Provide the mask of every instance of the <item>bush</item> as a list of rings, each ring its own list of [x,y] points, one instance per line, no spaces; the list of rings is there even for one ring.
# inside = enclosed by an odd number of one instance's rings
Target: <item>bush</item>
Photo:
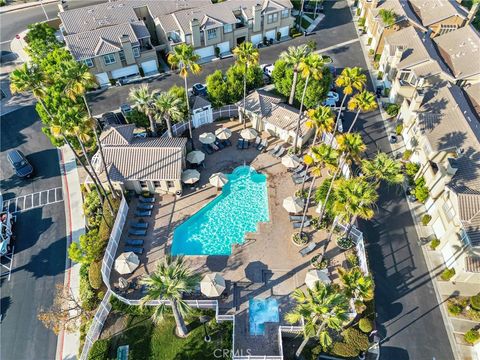
[[[110,298],[110,303],[112,306],[111,310],[114,312],[136,316],[151,316],[155,308],[151,306],[147,306],[141,307],[143,306],[128,305],[119,300],[115,295]],[[170,308],[166,308],[167,313]]]
[[[346,258],[346,259],[348,263],[351,267],[354,267],[359,265],[359,260],[357,254],[355,252],[351,252],[353,253],[348,254]]]
[[[354,357],[359,355],[360,351],[352,346],[353,345],[341,342],[337,342],[333,344],[332,353],[336,355],[349,358],[350,357]]]
[[[393,117],[397,115],[399,111],[400,107],[400,106],[394,103],[391,103],[386,106],[385,110],[389,116]]]
[[[105,292],[103,291],[98,291],[97,294],[97,299],[100,301],[102,301],[105,295]]]
[[[280,41],[281,37],[281,33],[279,32],[277,32],[276,35],[276,40],[279,41]]]
[[[465,333],[464,336],[464,340],[468,343],[473,345],[480,341],[480,333],[478,330],[474,329],[471,329]]]
[[[402,159],[406,161],[409,160],[413,153],[413,151],[408,149],[406,150],[405,150],[402,156]]]
[[[369,46],[370,46],[373,40],[374,39],[370,37],[369,39],[368,37],[367,44]],[[374,51],[373,49],[372,49],[369,50],[372,51],[372,56]]]
[[[298,232],[293,234],[292,239],[293,243],[300,246],[300,245],[304,245],[308,243],[308,236],[306,233],[302,233]]]
[[[108,358],[109,344],[109,340],[107,339],[102,339],[94,342],[92,346],[88,355],[88,360],[107,360]]]
[[[320,256],[321,255],[317,255],[313,257],[312,258],[310,261],[311,265],[316,269],[321,270],[326,269],[329,265],[329,260],[326,258],[322,258],[319,262]]]
[[[400,136],[402,134],[403,128],[403,124],[398,124],[396,127],[395,132],[396,130],[396,134]]]
[[[416,163],[410,162],[408,163],[407,163],[405,167],[406,171],[406,175],[413,178],[419,170],[420,169],[420,165]]]
[[[365,26],[366,18],[364,17],[360,18],[359,17],[358,23],[359,27],[361,27]]]
[[[214,51],[215,51],[215,55],[217,58],[220,57],[220,48],[217,46],[215,46]]]
[[[342,334],[344,337],[344,342],[351,345],[356,349],[360,351],[365,351],[369,348],[369,343],[368,336],[365,334],[356,329],[351,327],[351,328],[346,329]]]
[[[441,279],[444,281],[449,281],[455,274],[456,273],[454,268],[448,268],[444,270],[441,275]]]
[[[461,306],[457,304],[453,303],[451,304],[449,304],[447,308],[449,313],[452,315],[459,315],[462,311],[463,310]]]
[[[431,215],[427,214],[426,214],[424,215],[423,215],[421,219],[422,225],[427,226],[431,220],[432,219]]]
[[[373,56],[375,52],[374,49],[370,49],[369,51],[369,55]]]
[[[373,329],[373,325],[371,321],[369,319],[365,318],[361,318],[358,325],[361,331],[365,333],[370,333]]]
[[[471,307],[475,310],[480,311],[480,293],[476,295],[470,297],[469,302]]]
[[[385,74],[381,71],[379,71],[377,76],[377,80],[382,80],[384,75]]]
[[[415,187],[413,192],[415,196],[420,202],[424,203],[427,199],[429,197],[429,193],[428,189],[426,185],[425,179],[423,176],[415,180]]]
[[[376,54],[374,58],[375,63],[376,62],[379,62],[381,58],[381,54]]]
[[[346,250],[351,248],[354,244],[353,240],[349,237],[346,237],[344,236],[336,240],[337,245],[342,249]]]
[[[143,77],[141,78],[145,77],[145,73],[142,67],[139,67],[139,73],[140,77]]]
[[[87,310],[92,311],[96,308],[98,301],[95,295],[94,289],[91,286],[88,277],[89,269],[89,265],[82,264],[80,271],[79,295],[82,306]]]
[[[95,262],[91,263],[89,268],[88,275],[89,282],[92,288],[96,290],[100,289],[102,287],[103,283],[101,273],[101,264],[100,260]]]
[[[430,245],[429,245],[431,250],[436,250],[436,249],[440,244],[440,240],[436,238],[435,238],[431,240]]]

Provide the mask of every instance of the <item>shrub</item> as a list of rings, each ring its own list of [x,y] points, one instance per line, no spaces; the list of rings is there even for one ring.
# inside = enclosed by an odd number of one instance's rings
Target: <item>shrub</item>
[[[408,163],[407,163],[405,167],[406,171],[406,175],[410,177],[414,177],[419,170],[420,169],[420,165],[416,163],[410,162]]]
[[[348,254],[346,258],[348,263],[351,267],[354,267],[359,265],[359,260],[357,254],[355,252],[351,252],[353,253]]]
[[[105,295],[105,292],[103,291],[98,291],[97,294],[97,299],[100,301],[102,301]]]
[[[95,295],[94,289],[91,286],[88,277],[89,265],[82,264],[80,272],[79,293],[80,299],[83,306],[86,310],[92,311],[96,308],[98,300]]]
[[[480,311],[480,293],[476,294],[478,295],[471,296],[469,300],[470,306],[474,309],[478,311]]]
[[[480,333],[478,330],[474,329],[471,329],[465,333],[464,336],[464,340],[468,343],[473,345],[480,341]]]
[[[368,46],[370,46],[372,42],[373,38],[369,37],[371,38],[368,38],[367,43]],[[372,51],[372,56],[374,51],[373,49],[369,49]]]
[[[381,54],[376,54],[374,58],[375,63],[376,62],[379,62],[381,58]]]
[[[297,245],[303,245],[307,244],[308,240],[308,236],[306,233],[302,233],[298,232],[294,234],[293,233],[292,239],[293,243]]]
[[[307,43],[308,48],[312,51],[315,51],[317,48],[317,44],[315,40],[309,40]]]
[[[402,156],[402,159],[406,161],[409,160],[413,153],[413,151],[408,149],[406,150],[405,150]]]
[[[397,125],[395,130],[397,135],[401,135],[403,130],[403,124],[399,124]]]
[[[441,279],[444,281],[449,281],[455,274],[456,273],[454,268],[448,268],[444,270],[441,275]]]
[[[425,178],[423,176],[415,180],[415,187],[413,192],[415,196],[420,202],[424,203],[427,199],[429,196],[429,192],[425,182]]]
[[[385,74],[381,71],[379,71],[377,76],[377,80],[382,80],[384,75]]]
[[[276,35],[276,40],[279,41],[280,41],[281,37],[281,33],[279,32],[277,32]]]
[[[351,248],[354,244],[353,240],[349,237],[348,237],[342,236],[344,237],[339,238],[336,243],[342,249],[346,250]]]
[[[373,50],[375,49],[370,49],[369,51],[369,55],[372,55],[373,56],[375,51]]]
[[[155,308],[151,306],[147,306],[141,307],[143,306],[128,305],[124,303],[114,296],[110,297],[110,303],[112,306],[111,310],[118,313],[131,315],[138,316],[151,316]],[[166,309],[168,314],[169,308]]]
[[[140,77],[143,77],[141,78],[145,77],[145,73],[142,67],[140,67],[139,70]]]
[[[215,51],[215,55],[217,58],[220,57],[220,48],[217,46],[215,46],[214,51]]]
[[[109,340],[105,339],[102,339],[94,342],[92,346],[88,355],[88,360],[108,360]]]
[[[361,318],[358,325],[360,330],[365,333],[370,333],[373,329],[373,325],[371,321],[369,319],[365,318]]]
[[[359,17],[358,23],[359,27],[361,27],[365,26],[366,19],[365,17],[361,17],[360,19]]]
[[[316,269],[320,270],[325,269],[327,268],[329,264],[329,260],[326,258],[322,258],[319,262],[320,256],[321,255],[315,255],[310,261],[311,265]]]
[[[103,285],[101,273],[101,261],[97,261],[92,263],[91,262],[88,273],[88,277],[91,287],[96,290],[100,289]]]
[[[449,313],[452,315],[459,315],[462,311],[463,310],[461,306],[455,303],[451,303],[453,304],[449,304],[447,308]]]
[[[436,250],[436,249],[440,244],[440,240],[436,238],[435,238],[431,240],[430,245],[429,245],[431,250]]]
[[[386,106],[385,110],[389,116],[393,117],[397,115],[399,111],[400,107],[400,106],[394,103],[390,103]]]
[[[347,329],[341,334],[345,337],[344,338],[345,343],[352,345],[355,349],[357,349],[361,351],[365,351],[369,348],[369,343],[368,336],[365,334],[356,329],[351,327]]]
[[[432,218],[431,215],[427,214],[423,215],[421,219],[422,225],[427,226],[429,222],[430,222]]]
[[[337,342],[333,344],[332,353],[339,356],[346,357],[354,357],[359,355],[360,351],[352,346],[353,345],[341,342]]]

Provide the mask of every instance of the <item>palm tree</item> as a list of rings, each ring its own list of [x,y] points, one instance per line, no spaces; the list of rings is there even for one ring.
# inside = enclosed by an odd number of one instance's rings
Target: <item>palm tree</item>
[[[173,136],[172,128],[171,124],[172,120],[177,121],[181,119],[182,115],[181,107],[183,103],[183,100],[179,98],[174,94],[170,92],[162,92],[154,101],[153,105],[158,112],[156,115],[156,120],[159,121],[165,120],[167,127],[168,135],[171,139]]]
[[[402,171],[402,164],[398,161],[389,156],[385,153],[380,152],[371,160],[365,159],[361,161],[361,169],[364,176],[368,179],[373,180],[376,187],[378,187],[381,181],[385,181],[389,184],[399,184],[403,182],[404,178]]]
[[[356,163],[360,163],[361,154],[362,154],[366,151],[366,147],[360,134],[361,133],[345,133],[337,136],[338,149],[344,154],[343,161],[350,164],[352,161]],[[343,163],[339,166],[342,167]]]
[[[374,291],[374,283],[372,277],[368,275],[366,276],[362,273],[361,269],[357,266],[349,270],[342,267],[338,267],[339,276],[344,288],[346,295],[356,300],[367,301],[373,299]]]
[[[286,321],[292,324],[298,323],[304,320],[304,339],[294,355],[299,358],[305,346],[312,337],[319,338],[320,344],[325,347],[331,345],[332,339],[328,330],[340,331],[345,323],[348,319],[348,313],[349,305],[348,300],[343,293],[339,292],[330,284],[325,284],[318,281],[312,289],[307,289],[306,293],[300,289],[296,289],[292,295],[297,303],[294,309],[290,312],[286,314]]]
[[[294,143],[294,148],[296,152],[300,129],[301,121],[303,114],[303,109],[306,92],[310,78],[312,78],[316,80],[320,80],[323,76],[323,71],[325,63],[323,57],[315,53],[311,53],[300,63],[298,67],[301,74],[302,78],[305,78],[305,83],[302,95],[297,123],[295,136]]]
[[[185,92],[187,108],[187,112],[189,131],[189,135],[192,139],[192,130],[190,112],[190,107],[188,93],[188,85],[187,78],[189,73],[194,74],[199,74],[201,70],[201,66],[197,63],[200,58],[200,56],[194,52],[194,48],[190,45],[185,44],[181,44],[174,47],[172,52],[169,54],[167,59],[172,69],[180,68],[180,75],[184,80]]]
[[[240,66],[244,66],[244,75],[243,73],[244,81],[244,91],[243,108],[245,109],[246,104],[247,86],[247,72],[249,67],[258,64],[259,58],[259,53],[258,51],[251,42],[243,42],[233,50],[233,53],[236,58],[236,63]],[[246,128],[246,120],[244,115],[243,118],[243,127]]]
[[[355,117],[348,131],[351,132],[359,116],[360,112],[367,112],[372,111],[378,108],[378,104],[376,100],[376,97],[374,93],[364,90],[357,94],[350,99],[348,103],[348,108],[351,112],[357,110]]]
[[[293,66],[293,77],[292,86],[288,102],[291,106],[293,104],[296,88],[298,78],[299,66],[304,60],[310,51],[308,46],[306,44],[296,47],[291,46],[285,51],[280,54],[280,58],[285,61],[286,64]]]
[[[183,317],[188,314],[191,309],[187,303],[182,298],[183,294],[190,293],[194,290],[199,280],[197,275],[190,272],[182,256],[174,258],[170,255],[167,255],[163,262],[158,264],[157,269],[149,276],[142,279],[140,283],[147,286],[148,293],[142,299],[142,304],[152,300],[167,300],[171,306],[176,325],[177,336],[185,337],[188,331]],[[166,306],[166,302],[162,302],[155,310],[152,316],[152,320],[157,324],[164,318]]]
[[[391,26],[396,22],[397,16],[395,12],[391,9],[390,10],[384,9],[380,9],[379,14],[380,17],[382,21],[387,27]]]
[[[134,107],[136,107],[139,111],[144,113],[148,117],[150,124],[150,129],[152,134],[156,134],[156,126],[154,118],[154,110],[153,103],[155,99],[157,91],[149,92],[148,85],[143,83],[141,86],[136,88],[132,88],[129,93],[129,99],[134,103]]]

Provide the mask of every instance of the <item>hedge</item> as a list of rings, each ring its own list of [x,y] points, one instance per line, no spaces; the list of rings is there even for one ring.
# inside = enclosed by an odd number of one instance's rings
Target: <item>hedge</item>
[[[441,279],[444,281],[449,281],[455,274],[456,273],[454,268],[446,268],[441,274]]]
[[[475,344],[480,341],[480,333],[479,331],[474,329],[471,329],[465,333],[464,336],[464,340],[470,344]]]
[[[103,340],[98,340],[94,342],[88,355],[88,360],[104,360],[108,359],[109,343],[109,341],[105,339],[101,339]]]
[[[92,288],[96,290],[100,289],[103,285],[101,271],[101,261],[97,261],[92,263],[91,263],[89,268],[88,275],[89,281]]]
[[[344,338],[345,343],[352,345],[355,348],[361,351],[366,351],[369,347],[369,343],[368,336],[358,330],[354,328],[348,328],[341,334],[345,337]]]
[[[354,357],[359,355],[360,351],[350,344],[345,343],[341,342],[337,342],[333,344],[332,352],[333,354],[344,357]]]

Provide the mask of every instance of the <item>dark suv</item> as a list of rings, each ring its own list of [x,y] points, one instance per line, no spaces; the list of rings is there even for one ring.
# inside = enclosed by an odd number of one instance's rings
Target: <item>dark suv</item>
[[[32,166],[28,161],[21,151],[17,150],[12,150],[7,153],[7,157],[17,176],[22,178],[26,178],[32,176],[34,170]]]

